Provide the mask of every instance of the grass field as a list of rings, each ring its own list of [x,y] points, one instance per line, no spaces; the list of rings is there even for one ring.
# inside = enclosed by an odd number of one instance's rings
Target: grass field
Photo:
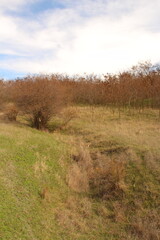
[[[20,117],[18,123],[11,123],[1,120],[0,125],[0,228],[0,239],[5,240],[63,240],[111,240],[115,239],[132,240],[142,239],[147,240],[160,240],[160,214],[159,210],[160,202],[160,132],[160,122],[157,110],[145,110],[139,114],[135,111],[130,114],[122,111],[120,118],[118,113],[104,107],[77,106],[72,108],[76,116],[65,126],[50,133],[33,129],[23,123]],[[63,122],[62,118],[58,117],[50,122],[52,129],[59,122]]]

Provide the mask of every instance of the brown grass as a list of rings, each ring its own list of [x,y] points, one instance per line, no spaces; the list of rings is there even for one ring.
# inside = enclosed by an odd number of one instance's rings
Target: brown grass
[[[50,202],[51,198],[50,191],[48,187],[44,187],[40,192],[39,194],[41,198],[42,199],[47,201]]]
[[[88,177],[87,172],[80,167],[77,163],[73,163],[69,170],[69,172],[67,178],[67,182],[69,187],[75,191],[78,192],[87,192],[89,189],[89,181]]]
[[[91,188],[93,192],[93,195],[100,197],[104,199],[111,199],[117,197],[121,197],[126,189],[127,188],[125,183],[126,165],[126,155],[121,153],[118,157],[116,154],[116,160],[113,156],[112,158],[107,157],[106,160],[105,164],[99,159],[97,160],[100,162],[99,166],[94,167],[94,171],[90,181]],[[103,159],[104,162],[104,156],[99,154],[99,158]]]
[[[89,227],[87,223],[87,219],[88,219],[91,217],[92,213],[92,206],[90,201],[88,198],[80,199],[77,197],[70,196],[67,200],[63,209],[57,209],[56,214],[56,218],[58,222],[59,225],[70,231],[70,234],[75,234],[76,232],[87,233],[87,232],[89,229]]]
[[[115,222],[122,223],[123,223],[127,222],[126,211],[127,210],[125,206],[120,202],[119,201],[115,201],[113,205],[114,209],[114,218]]]
[[[40,161],[35,162],[34,167],[34,172],[36,176],[37,178],[38,176],[38,178],[42,176],[42,175],[48,168],[44,160]]]
[[[132,226],[132,231],[133,235],[137,236],[139,238],[137,239],[150,240],[159,240],[160,238],[160,215],[158,215],[156,211],[149,210],[151,211],[147,212],[144,216],[136,216],[133,221]]]
[[[78,154],[72,156],[73,160],[73,162],[69,170],[67,178],[67,182],[70,188],[71,187],[74,191],[81,192],[87,192],[89,189],[89,178],[92,171],[92,160],[89,152],[85,145],[81,142],[79,145]]]

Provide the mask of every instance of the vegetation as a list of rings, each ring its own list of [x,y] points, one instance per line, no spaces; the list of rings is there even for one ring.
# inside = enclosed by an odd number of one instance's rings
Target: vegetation
[[[143,64],[117,76],[106,76],[104,81],[100,81],[96,76],[74,79],[60,75],[29,77],[8,82],[0,81],[0,102],[1,106],[0,119],[0,203],[1,207],[0,214],[0,239],[5,240],[21,239],[32,240],[48,240],[52,239],[79,240],[97,239],[102,240],[160,240],[160,228],[159,196],[160,188],[160,135],[159,106],[160,80],[159,69],[149,65]]]
[[[15,105],[15,109],[11,108],[11,116],[13,112],[16,116],[10,119],[15,120],[17,116],[15,112],[20,111],[23,115],[27,114],[32,126],[38,129],[43,129],[47,128],[48,123],[52,116],[59,112],[65,106],[69,104],[78,104],[101,105],[110,107],[113,112],[117,109],[120,117],[122,111],[127,109],[129,113],[136,108],[141,112],[146,108],[159,109],[159,117],[160,115],[160,66],[153,66],[149,63],[143,63],[126,72],[119,73],[118,75],[105,75],[103,80],[93,75],[86,76],[85,78],[80,76],[71,77],[60,75],[43,76],[43,75],[33,77],[29,76],[23,79],[18,79],[14,81],[10,81],[6,82],[1,79],[0,86],[0,100],[1,108],[3,103],[10,103]]]

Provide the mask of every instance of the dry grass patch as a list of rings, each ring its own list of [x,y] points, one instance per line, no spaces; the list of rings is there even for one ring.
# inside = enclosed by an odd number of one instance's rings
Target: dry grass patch
[[[159,181],[160,179],[160,160],[159,162],[160,158],[160,153],[151,151],[147,150],[149,151],[145,151],[143,155],[145,163],[150,170],[151,168],[154,173],[157,173]]]
[[[87,172],[82,169],[77,163],[74,163],[70,168],[68,173],[67,180],[68,186],[72,189],[77,192],[87,192],[89,189],[89,181],[88,177]]]
[[[90,179],[90,184],[93,194],[94,195],[99,197],[103,199],[112,199],[116,197],[118,198],[122,197],[124,192],[126,191],[127,187],[125,183],[126,167],[127,162],[126,161],[126,156],[124,153],[110,157],[105,157],[99,153],[98,156],[100,158],[98,158],[96,166],[94,167],[94,171],[92,176]]]
[[[110,111],[104,107],[94,107],[94,113],[93,122],[91,119],[93,114],[93,110],[89,107],[78,107],[77,109],[79,118],[71,123],[71,127],[75,130],[75,134],[78,134],[84,137],[85,141],[90,142],[93,148],[96,143],[97,148],[110,148],[109,143],[111,143],[113,148],[116,147],[129,147],[139,149],[151,149],[158,150],[160,145],[160,139],[159,135],[160,131],[160,126],[159,121],[157,121],[153,118],[149,118],[149,119],[142,115],[140,118],[125,115],[125,112],[121,119],[119,119],[115,116],[112,116]],[[118,145],[115,144],[118,143]]]
[[[136,216],[133,220],[131,228],[132,230],[132,234],[139,238],[137,239],[150,240],[160,240],[160,215],[156,212],[158,211],[151,211],[151,210],[148,212],[143,216]]]
[[[77,192],[87,192],[95,196],[99,197],[103,199],[112,199],[116,197],[122,197],[127,188],[126,183],[125,185],[126,166],[128,158],[128,154],[121,149],[121,151],[114,151],[114,155],[109,155],[103,154],[99,152],[95,152],[91,154],[88,148],[82,143],[78,146],[78,154],[72,155],[73,162],[70,167],[68,172],[67,179],[68,186],[72,189]]]
[[[86,146],[82,143],[80,143],[79,146],[78,150],[78,154],[72,156],[73,162],[70,167],[69,170],[67,177],[67,182],[70,188],[71,187],[74,191],[81,192],[87,192],[89,189],[89,179],[92,171],[92,160],[89,151]]]
[[[35,162],[34,167],[33,165],[34,169],[34,172],[36,177],[40,178],[45,171],[47,171],[48,167],[45,162],[46,161],[41,160],[43,161],[39,161]]]
[[[10,191],[14,191],[15,187],[15,179],[17,175],[16,171],[16,167],[14,166],[13,162],[9,161],[6,164],[6,166],[0,169],[0,177],[1,181]]]
[[[78,197],[70,196],[67,200],[63,209],[57,209],[56,214],[56,218],[59,225],[68,230],[72,233],[71,234],[76,232],[87,233],[87,232],[89,229],[88,223],[88,219],[92,216],[92,205],[89,199],[85,197],[86,198],[79,199]]]
[[[120,202],[119,201],[115,201],[113,204],[114,210],[114,218],[115,222],[119,223],[123,223],[127,222],[126,212],[127,210],[125,206]]]

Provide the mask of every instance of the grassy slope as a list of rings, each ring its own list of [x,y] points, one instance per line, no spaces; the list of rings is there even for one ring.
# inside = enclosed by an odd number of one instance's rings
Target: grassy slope
[[[147,239],[146,234],[150,237],[153,231],[155,233],[152,239],[156,239],[157,229],[158,207],[159,201],[158,197],[159,189],[160,126],[154,114],[148,117],[143,116],[139,117],[123,115],[121,119],[104,108],[100,107],[93,108],[87,107],[78,107],[78,117],[70,123],[67,129],[58,133],[51,134],[34,130],[24,126],[0,123],[0,200],[1,204],[0,217],[2,220],[0,223],[0,237],[2,240],[23,239],[33,240],[72,239],[79,239],[83,240],[94,239]],[[104,152],[117,158],[121,157],[120,153],[115,149],[127,149],[128,153],[125,181],[126,189],[122,198],[116,198],[104,200],[97,198],[93,198],[90,192],[86,193],[76,193],[69,188],[66,183],[67,168],[70,163],[69,155],[72,155],[76,150],[80,141],[84,141],[92,156],[98,152]],[[45,197],[42,196],[44,189],[47,192]],[[136,218],[137,226],[135,223]]]
[[[0,216],[2,220],[0,224],[0,233],[1,239],[47,239],[54,234],[54,239],[61,239],[56,235],[58,230],[54,218],[54,210],[61,202],[66,195],[67,190],[63,178],[65,175],[65,164],[62,168],[62,165],[64,156],[67,163],[67,148],[63,143],[46,133],[39,132],[25,127],[20,127],[15,125],[5,124],[0,124],[0,157],[1,161],[0,174],[0,197],[1,207]],[[40,195],[46,187],[48,190],[48,199],[42,199]]]

